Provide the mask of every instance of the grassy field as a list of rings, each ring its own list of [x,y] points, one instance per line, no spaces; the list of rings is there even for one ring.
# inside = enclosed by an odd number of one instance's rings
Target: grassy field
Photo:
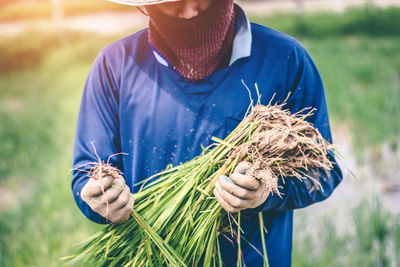
[[[81,95],[86,76],[95,57],[103,46],[123,36],[90,36],[74,32],[26,32],[23,36],[0,40],[0,146],[0,266],[55,266],[60,264],[58,258],[69,254],[72,244],[82,240],[100,227],[85,220],[73,201],[70,188],[73,135]],[[328,106],[332,120],[337,124],[345,123],[350,124],[356,146],[360,149],[377,146],[383,141],[390,139],[397,140],[400,132],[400,55],[398,51],[400,44],[399,28],[391,17],[400,17],[400,9],[383,10],[361,10],[342,15],[328,15],[299,18],[287,15],[265,18],[253,18],[258,22],[279,29],[295,36],[305,45],[319,68],[326,86]],[[295,235],[294,248],[294,266],[386,266],[376,264],[388,260],[396,262],[391,248],[400,248],[400,219],[397,215],[381,213],[374,203],[368,202],[354,211],[354,220],[349,223],[355,232],[340,236],[335,234],[334,227],[327,222],[321,222],[321,233],[316,233],[318,242],[314,236]],[[386,20],[390,22],[381,25],[381,30],[374,29],[369,23]],[[374,228],[370,229],[362,223],[371,218],[377,218],[374,222]],[[355,257],[353,248],[365,256]],[[331,25],[326,30],[322,30],[322,25]],[[383,249],[381,243],[390,244]],[[321,249],[313,250],[317,246]]]
[[[368,266],[372,267],[395,266],[399,266],[400,262],[400,214],[395,215],[388,212],[383,208],[381,203],[377,196],[371,196],[371,198],[363,200],[359,205],[352,209],[348,210],[348,216],[349,220],[346,224],[347,228],[343,233],[338,230],[339,226],[334,223],[332,219],[333,214],[328,214],[322,218],[317,227],[311,232],[304,232],[307,223],[313,222],[313,218],[307,218],[301,216],[295,220],[293,251],[293,266],[303,267],[336,266]]]
[[[319,69],[325,85],[330,116],[334,123],[341,123],[345,122],[351,125],[355,147],[361,149],[372,146],[378,146],[384,139],[395,142],[399,139],[400,125],[400,120],[395,119],[400,113],[400,53],[396,52],[400,47],[400,9],[396,8],[386,9],[379,9],[366,8],[351,10],[342,15],[334,14],[314,14],[303,17],[284,15],[262,18],[252,18],[256,22],[280,30],[293,36],[300,40],[310,53]]]
[[[74,243],[95,229],[96,225],[87,222],[74,205],[70,190],[72,148],[75,120],[78,112],[81,90],[92,61],[101,47],[113,40],[93,37],[89,41],[78,35],[65,33],[71,39],[63,42],[63,44],[39,59],[32,60],[32,65],[19,70],[14,70],[0,76],[1,92],[1,100],[0,115],[1,121],[0,136],[2,141],[0,145],[1,165],[1,188],[6,188],[9,197],[2,206],[0,222],[0,266],[53,266],[58,264],[58,258],[66,254]],[[37,38],[44,42],[51,40],[49,36],[36,33]],[[53,33],[53,40],[56,44],[59,39],[58,33]],[[32,44],[26,44],[26,49],[30,51]],[[10,61],[10,68],[14,64]]]

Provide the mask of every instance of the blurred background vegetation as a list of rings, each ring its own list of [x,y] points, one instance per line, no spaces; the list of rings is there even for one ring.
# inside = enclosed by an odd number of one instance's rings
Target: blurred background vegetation
[[[143,16],[133,9],[97,0],[65,0],[61,17],[54,16],[54,2],[46,0],[0,0],[0,247],[0,266],[60,266],[59,258],[72,252],[72,245],[82,240],[101,227],[86,220],[75,205],[70,189],[73,136],[82,91],[90,66],[101,49],[108,44],[138,30],[142,25],[130,24],[129,29],[108,34],[72,29],[58,23],[72,16],[101,12],[115,12],[116,18],[123,12],[135,16]],[[324,81],[334,137],[345,145],[343,159],[345,175],[348,167],[356,174],[356,179],[347,176],[330,200],[295,213],[293,266],[400,266],[400,197],[399,193],[400,163],[400,7],[379,8],[371,4],[340,13],[326,12],[287,12],[251,15],[251,20],[294,36],[301,41],[316,62]],[[10,34],[1,31],[5,27],[14,27],[16,22],[31,26],[19,28]],[[44,22],[35,28],[38,18]]]
[[[128,11],[132,12],[132,8],[122,5],[118,5],[102,0],[0,0],[0,6],[2,10],[0,14],[0,22],[10,21],[14,21],[38,18],[50,18],[60,16],[68,16],[91,13],[117,11]]]

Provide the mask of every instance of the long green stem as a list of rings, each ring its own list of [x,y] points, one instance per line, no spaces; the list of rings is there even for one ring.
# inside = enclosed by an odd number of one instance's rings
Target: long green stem
[[[174,266],[181,266],[185,267],[186,265],[182,260],[178,254],[155,232],[151,226],[147,224],[145,220],[134,210],[132,210],[131,214],[145,232],[152,240],[157,246],[163,254],[168,261],[168,262]]]
[[[237,237],[238,251],[237,266],[240,267],[242,266],[242,261],[241,256],[242,258],[241,243],[241,213],[239,210],[238,215],[238,220],[237,225],[238,223]]]
[[[263,249],[263,253],[264,267],[268,267],[268,257],[265,242],[264,231],[265,227],[264,229],[263,215],[262,212],[259,212],[258,214],[259,218],[259,222],[260,228],[261,238]]]

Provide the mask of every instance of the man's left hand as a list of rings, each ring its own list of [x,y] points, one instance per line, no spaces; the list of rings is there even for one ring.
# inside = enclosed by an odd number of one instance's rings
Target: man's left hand
[[[215,182],[215,188],[213,192],[220,205],[228,212],[233,213],[250,208],[256,208],[265,202],[269,194],[269,190],[266,189],[265,185],[258,180],[245,175],[246,171],[251,167],[251,164],[247,162],[240,162],[230,177],[222,176]]]

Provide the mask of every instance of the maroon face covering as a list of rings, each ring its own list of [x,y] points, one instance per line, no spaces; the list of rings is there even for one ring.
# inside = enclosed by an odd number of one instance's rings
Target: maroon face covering
[[[155,6],[151,6],[145,7],[150,17],[149,30],[149,39],[152,46],[163,56],[164,56],[174,69],[184,77],[190,80],[195,81],[201,80],[208,76],[219,67],[227,65],[230,57],[233,41],[235,34],[235,16],[233,0],[214,0],[211,5],[197,16],[189,19],[178,18],[169,16],[163,13]]]

